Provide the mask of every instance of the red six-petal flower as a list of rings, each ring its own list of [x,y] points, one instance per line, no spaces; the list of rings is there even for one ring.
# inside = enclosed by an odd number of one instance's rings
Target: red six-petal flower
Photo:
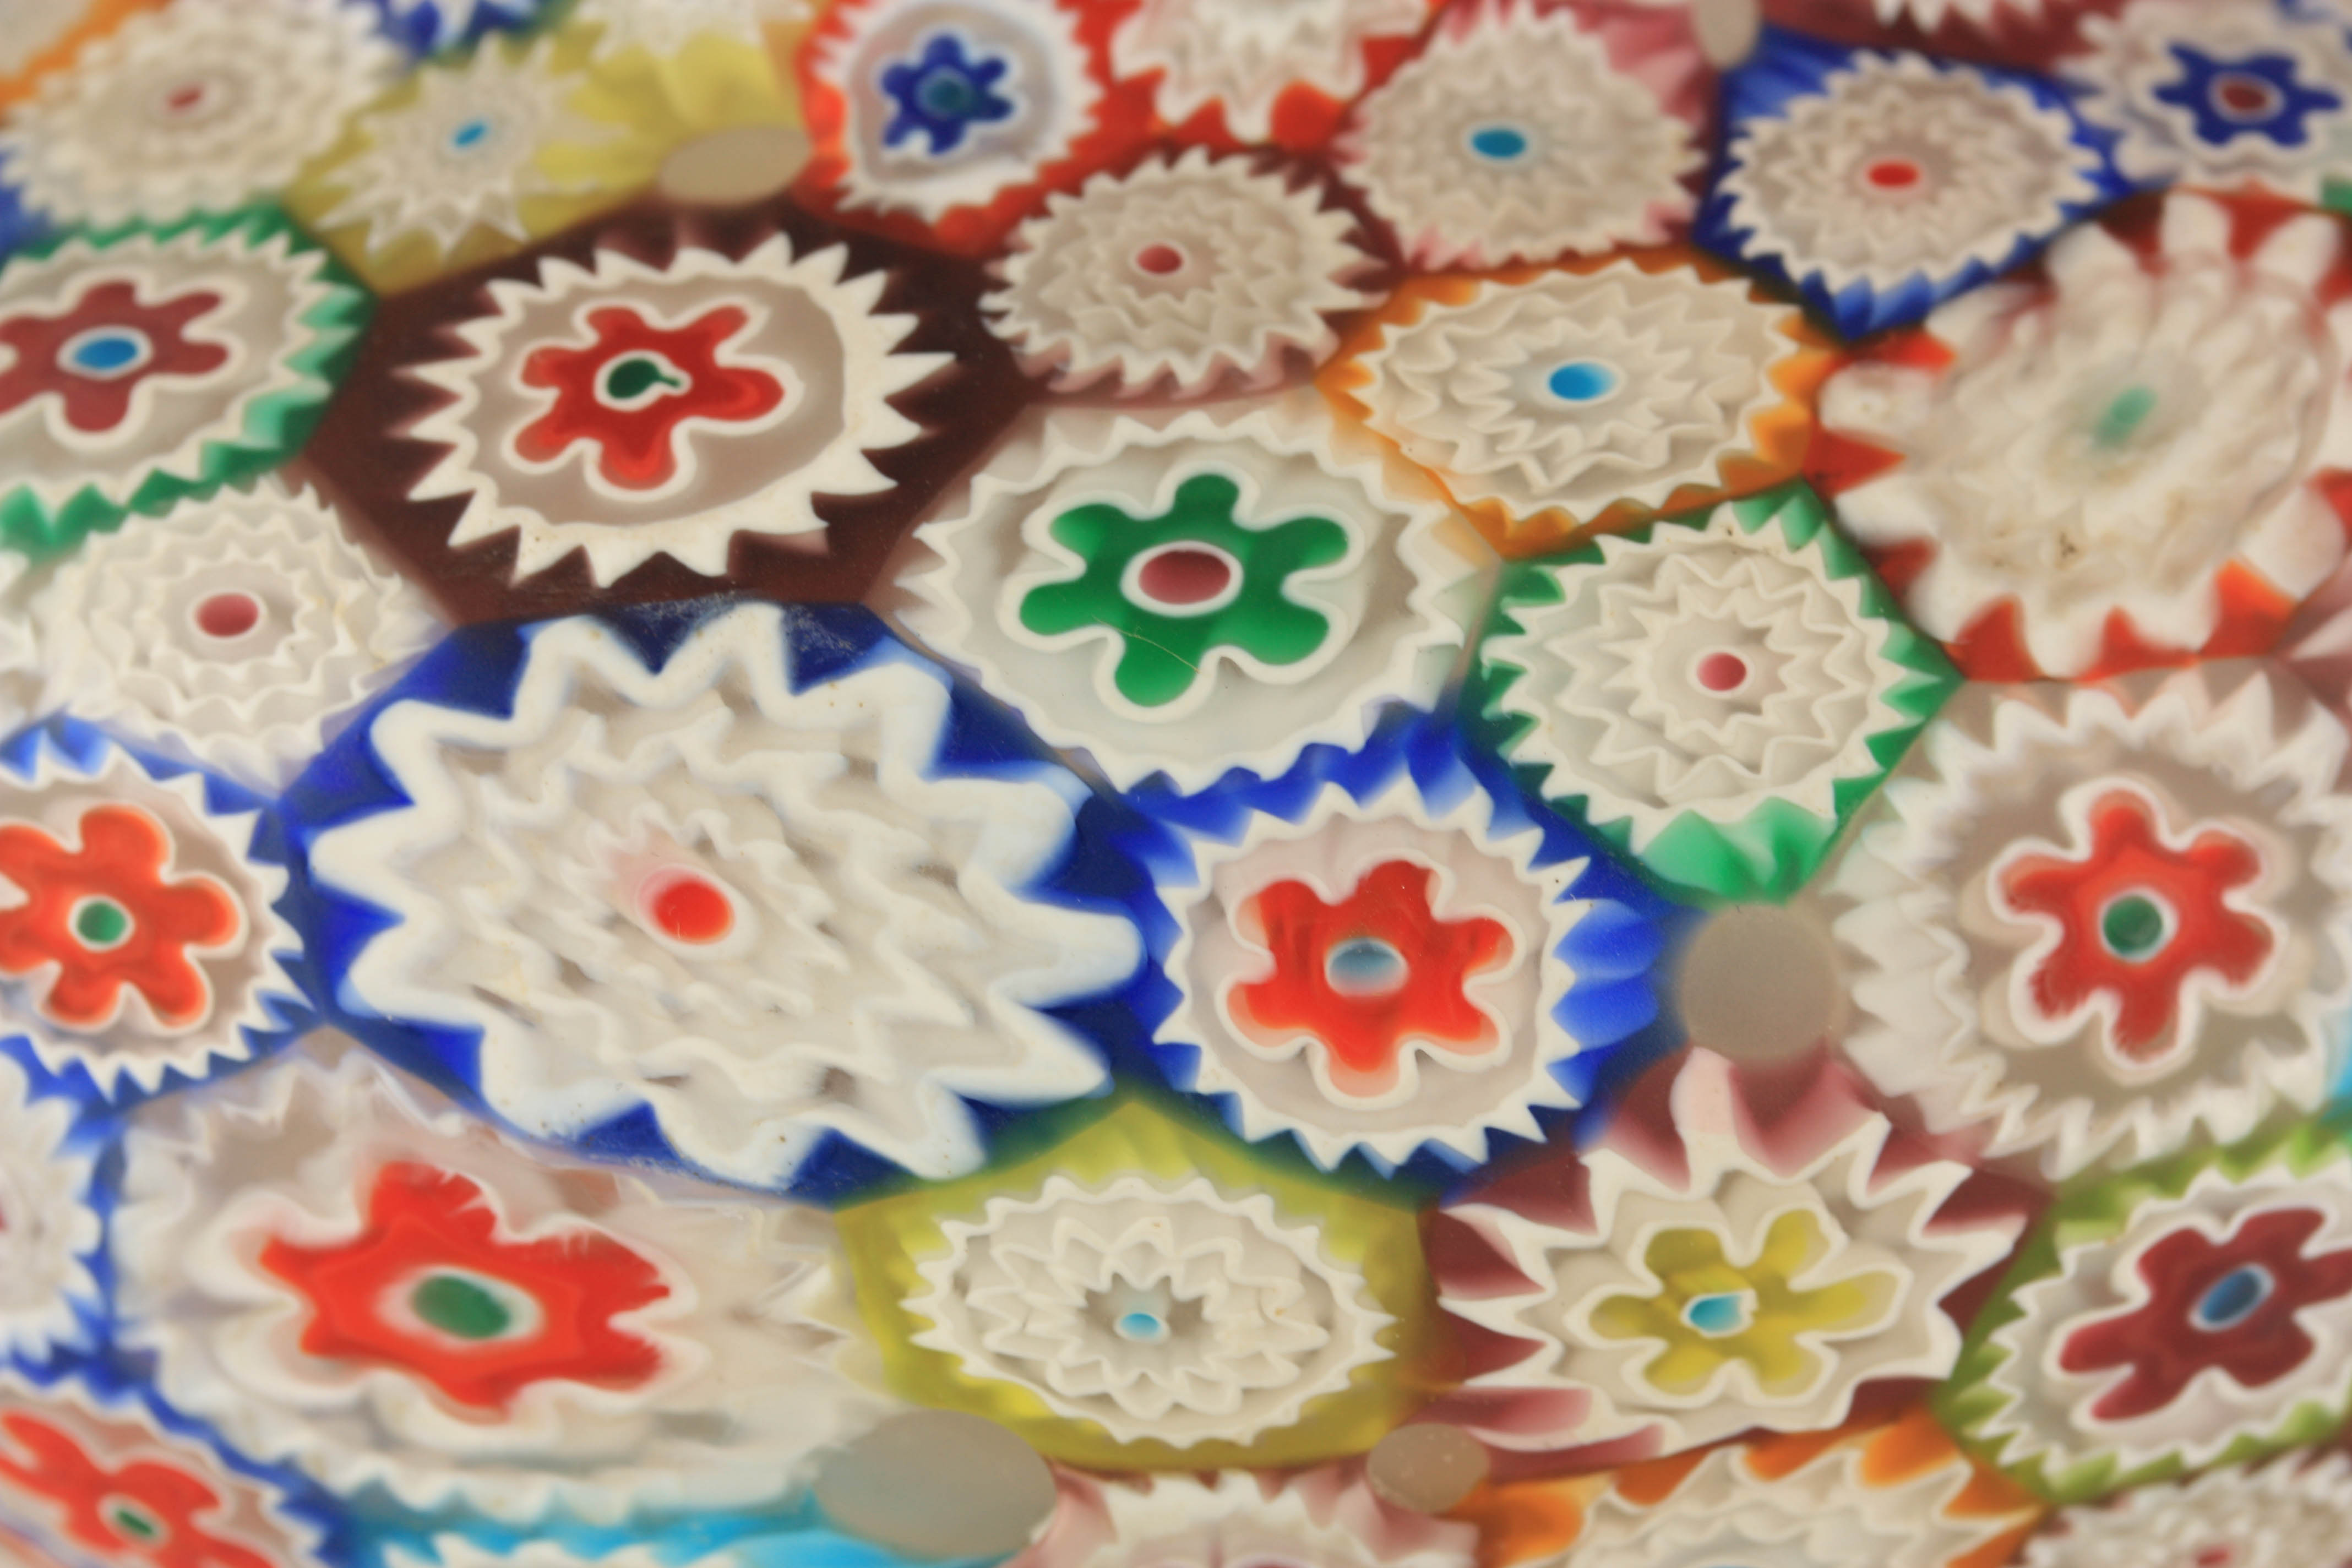
[[[777,377],[758,368],[721,363],[719,352],[750,320],[740,306],[718,306],[679,328],[659,328],[631,306],[611,305],[592,310],[585,318],[594,341],[585,348],[549,343],[526,355],[520,375],[526,385],[555,392],[554,403],[538,418],[515,434],[515,450],[529,462],[553,463],[576,443],[591,443],[598,470],[608,482],[628,490],[654,490],[669,483],[678,472],[677,432],[689,419],[740,424],[765,418],[782,405],[786,389]]]
[[[1467,997],[1468,978],[1507,961],[1512,946],[1508,929],[1492,919],[1439,920],[1430,903],[1431,868],[1394,860],[1375,867],[1338,904],[1327,904],[1306,884],[1293,879],[1270,885],[1243,905],[1241,920],[1274,959],[1270,976],[1233,988],[1231,1005],[1244,1031],[1256,1037],[1307,1035],[1322,1047],[1333,1087],[1360,1097],[1374,1097],[1394,1088],[1404,1047],[1416,1040],[1439,1045],[1462,1055],[1483,1054],[1499,1045],[1492,1018]],[[1343,966],[1335,985],[1334,955],[1352,948],[1393,969],[1392,977],[1371,974],[1365,984],[1348,984]]]
[[[2259,853],[2240,837],[2217,827],[2200,832],[2184,850],[2163,843],[2146,802],[2134,793],[2119,792],[2100,798],[2089,814],[2094,845],[2079,862],[2047,855],[2022,858],[2005,871],[2001,890],[2014,909],[2056,919],[2063,931],[2031,979],[2035,1004],[2053,1017],[2068,1017],[2101,994],[2118,1004],[2111,1037],[2126,1058],[2144,1058],[2172,1034],[2186,982],[2198,971],[2213,973],[2235,986],[2250,980],[2270,956],[2275,939],[2261,921],[2227,906],[2225,895],[2261,876]],[[2102,921],[2116,900],[2152,891],[2162,896],[2178,923],[2159,946],[2140,958],[2119,955],[2103,940]]]
[[[2101,1395],[2092,1410],[2102,1420],[2126,1420],[2157,1412],[2175,1402],[2200,1371],[2216,1367],[2243,1388],[2259,1388],[2290,1373],[2314,1352],[2314,1342],[2294,1320],[2298,1310],[2352,1293],[2352,1249],[2305,1256],[2307,1245],[2327,1221],[2317,1210],[2297,1208],[2253,1213],[2219,1244],[2194,1228],[2167,1234],[2144,1250],[2137,1268],[2150,1298],[2135,1310],[2088,1324],[2069,1336],[2061,1349],[2060,1365],[2073,1373],[2127,1367],[2129,1374]],[[2231,1303],[2242,1310],[2220,1326],[2200,1321],[2200,1308],[2215,1289],[2250,1268],[2267,1275],[2267,1293],[2240,1290]]]
[[[45,394],[60,398],[68,424],[77,431],[93,435],[113,430],[126,419],[138,386],[147,379],[163,376],[201,376],[217,369],[230,358],[227,347],[189,337],[190,323],[221,307],[220,294],[198,289],[146,306],[131,282],[107,279],[87,289],[68,311],[55,317],[27,313],[0,319],[0,344],[13,352],[0,375],[0,417]],[[123,334],[122,343],[143,343],[144,354],[100,369],[70,363],[67,352],[75,340],[107,328]]]
[[[78,826],[79,848],[68,848],[39,827],[17,822],[0,826],[0,875],[25,895],[24,901],[0,911],[0,973],[24,976],[53,963],[58,971],[39,1005],[45,1016],[70,1028],[103,1027],[117,1016],[124,986],[137,990],[163,1026],[180,1028],[201,1021],[213,1006],[210,983],[189,953],[232,944],[245,930],[243,911],[227,888],[203,874],[166,879],[173,847],[167,830],[142,810],[125,805],[104,805],[86,810]],[[128,920],[118,940],[94,945],[76,926],[93,900],[110,904]]]
[[[0,1447],[0,1477],[58,1505],[60,1527],[69,1539],[111,1561],[125,1552],[158,1568],[273,1568],[267,1558],[244,1545],[207,1532],[197,1520],[222,1511],[223,1500],[207,1481],[165,1463],[142,1458],[110,1470],[92,1458],[72,1436],[48,1422],[18,1411],[0,1415],[0,1428],[15,1450],[28,1457],[22,1463]]]
[[[509,1239],[477,1184],[463,1176],[405,1162],[383,1167],[370,1195],[367,1224],[357,1237],[338,1245],[310,1248],[273,1237],[259,1255],[263,1268],[304,1293],[315,1310],[299,1341],[304,1352],[391,1366],[425,1378],[458,1404],[502,1413],[521,1390],[541,1381],[562,1379],[611,1388],[636,1387],[656,1373],[662,1354],[652,1342],[614,1327],[614,1316],[664,1299],[669,1292],[654,1264],[607,1235],[587,1229],[527,1241]],[[452,1278],[487,1281],[528,1300],[530,1311],[484,1333],[480,1319],[452,1333],[404,1307],[425,1282]]]

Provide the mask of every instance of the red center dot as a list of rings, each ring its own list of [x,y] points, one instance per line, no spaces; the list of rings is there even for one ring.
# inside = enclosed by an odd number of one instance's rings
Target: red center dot
[[[253,629],[261,618],[261,605],[251,595],[233,591],[211,595],[195,606],[194,616],[196,626],[203,634],[215,638],[227,639],[240,637]]]
[[[1702,687],[1711,692],[1727,692],[1745,683],[1749,672],[1747,664],[1738,655],[1726,651],[1716,651],[1704,656],[1696,667],[1696,679]]]
[[[175,113],[185,112],[197,107],[206,96],[205,86],[200,82],[183,84],[170,92],[164,100],[164,108]]]
[[[1902,158],[1885,158],[1872,163],[1865,170],[1865,177],[1872,185],[1885,190],[1903,190],[1916,185],[1923,179],[1922,172],[1916,163]]]
[[[1134,257],[1135,265],[1144,272],[1156,276],[1164,276],[1174,273],[1184,265],[1184,256],[1176,247],[1164,243],[1154,243],[1140,249]]]
[[[719,942],[731,931],[735,919],[732,903],[727,893],[710,879],[691,872],[674,872],[663,878],[651,888],[646,900],[646,912],[654,925],[668,937],[682,943],[702,945]]]
[[[1183,607],[1211,601],[1225,592],[1233,578],[1233,566],[1221,554],[1202,549],[1180,547],[1166,550],[1144,561],[1138,573],[1137,586],[1150,600]]]
[[[2234,1551],[2229,1545],[2215,1545],[2201,1550],[2193,1560],[2196,1568],[2223,1568],[2233,1561],[2235,1556]]]
[[[2273,104],[2273,92],[2265,84],[2241,77],[2225,79],[2217,86],[2217,95],[2223,107],[2235,113],[2251,115],[2266,111]]]

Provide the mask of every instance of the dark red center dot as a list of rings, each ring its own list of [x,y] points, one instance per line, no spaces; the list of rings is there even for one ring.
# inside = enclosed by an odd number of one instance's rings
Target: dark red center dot
[[[672,872],[660,879],[649,889],[645,910],[654,927],[675,941],[690,945],[708,945],[726,937],[736,921],[732,903],[727,893],[710,879],[692,872]]]
[[[1183,606],[1197,605],[1214,599],[1226,591],[1233,578],[1233,566],[1222,554],[1203,549],[1178,547],[1164,551],[1146,560],[1138,571],[1137,586],[1146,596],[1158,603]]]
[[[1153,243],[1138,251],[1134,258],[1135,265],[1144,272],[1156,276],[1167,276],[1179,270],[1184,265],[1184,256],[1176,247],[1164,243]]]
[[[1908,189],[1916,185],[1924,176],[1916,162],[1903,158],[1891,157],[1877,160],[1868,165],[1864,172],[1866,180],[1875,188],[1891,191]]]
[[[1726,692],[1735,689],[1747,680],[1749,671],[1745,660],[1737,654],[1726,651],[1716,651],[1704,656],[1696,666],[1696,678],[1702,688],[1712,692]]]
[[[201,81],[182,84],[168,93],[163,101],[166,109],[174,113],[184,113],[199,106],[206,97],[206,88]]]
[[[2223,1568],[2233,1561],[2235,1556],[2234,1551],[2229,1545],[2214,1545],[2200,1550],[2192,1561],[2196,1568]]]
[[[2268,112],[2274,105],[2274,93],[2268,84],[2242,76],[2224,78],[2216,87],[2216,95],[2222,107],[2232,113],[2252,116]]]
[[[242,592],[230,591],[212,595],[199,603],[194,612],[194,624],[203,634],[215,638],[227,639],[241,637],[254,628],[261,619],[262,606],[252,595]]]

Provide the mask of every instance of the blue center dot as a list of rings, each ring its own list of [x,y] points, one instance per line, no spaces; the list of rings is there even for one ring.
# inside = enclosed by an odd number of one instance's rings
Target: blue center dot
[[[110,328],[86,333],[68,345],[65,356],[70,367],[91,375],[105,376],[119,374],[142,362],[149,353],[149,345],[142,335],[129,328]]]
[[[1507,124],[1490,124],[1478,127],[1470,132],[1467,142],[1471,151],[1478,156],[1492,162],[1504,163],[1515,161],[1526,155],[1531,144],[1525,132]]]
[[[2239,1325],[2255,1313],[2271,1296],[2275,1284],[2268,1270],[2257,1265],[2244,1265],[2231,1271],[2209,1287],[2191,1312],[2193,1326],[2206,1331],[2222,1331]]]
[[[1131,1310],[1119,1315],[1115,1321],[1116,1331],[1124,1339],[1139,1343],[1158,1343],[1165,1342],[1170,1337],[1170,1328],[1164,1318],[1156,1313],[1142,1310]]]
[[[1734,1291],[1712,1293],[1693,1298],[1684,1306],[1683,1316],[1687,1325],[1703,1335],[1717,1337],[1737,1333],[1748,1326],[1749,1308],[1747,1294]]]
[[[451,146],[458,151],[468,151],[479,145],[488,138],[493,129],[492,124],[488,119],[478,117],[467,121],[456,128],[449,138]]]
[[[1391,994],[1403,987],[1411,969],[1403,956],[1393,945],[1375,938],[1359,937],[1335,943],[1327,952],[1325,967],[1327,983],[1342,996],[1376,996]]]
[[[1555,398],[1570,405],[1587,405],[1602,400],[1617,390],[1622,379],[1613,367],[1596,360],[1580,359],[1565,363],[1551,371],[1547,380],[1547,388]]]

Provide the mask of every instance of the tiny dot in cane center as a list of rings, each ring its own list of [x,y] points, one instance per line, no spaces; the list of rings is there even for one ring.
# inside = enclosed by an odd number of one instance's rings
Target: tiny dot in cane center
[[[1745,659],[1736,653],[1726,650],[1716,650],[1702,656],[1695,668],[1695,678],[1702,689],[1714,694],[1728,694],[1746,685],[1751,671]]]
[[[1139,270],[1155,277],[1166,277],[1182,269],[1186,260],[1185,253],[1176,246],[1164,242],[1155,242],[1140,248],[1134,256],[1134,263]]]
[[[2156,954],[2165,944],[2171,924],[2162,905],[2151,896],[2144,893],[2128,893],[2111,900],[2100,913],[2101,940],[2112,953],[2129,962],[2143,962]]]
[[[1622,380],[1614,368],[1597,360],[1579,359],[1558,365],[1548,375],[1546,384],[1552,396],[1570,405],[1587,405],[1601,401],[1616,391]]]
[[[79,901],[71,910],[70,922],[75,937],[84,947],[94,952],[103,952],[121,946],[131,936],[134,922],[129,910],[117,900],[101,897],[89,897]]]
[[[1532,144],[1526,132],[1515,126],[1505,124],[1479,126],[1468,133],[1468,145],[1476,155],[1489,162],[1505,163],[1514,162],[1525,156]]]
[[[1902,157],[1884,157],[1871,162],[1864,169],[1864,178],[1874,188],[1890,193],[1913,189],[1922,182],[1925,174],[1914,160]]]
[[[1190,607],[1217,600],[1230,589],[1235,574],[1233,563],[1220,552],[1179,546],[1159,552],[1142,562],[1137,570],[1136,587],[1148,600],[1167,606]]]
[[[662,934],[688,946],[707,946],[723,940],[732,931],[736,921],[733,901],[726,890],[710,879],[690,870],[674,870],[653,878],[643,894],[645,916]]]
[[[1391,995],[1403,988],[1412,973],[1408,961],[1393,944],[1374,937],[1355,937],[1334,944],[1327,953],[1325,963],[1327,984],[1339,995],[1353,998],[1370,998]]]
[[[455,1338],[470,1341],[495,1340],[513,1326],[513,1312],[496,1292],[479,1282],[458,1274],[436,1273],[421,1281],[410,1294],[410,1306],[421,1321]]]
[[[1705,1337],[1724,1337],[1739,1331],[1748,1326],[1751,1314],[1751,1305],[1744,1294],[1737,1292],[1718,1292],[1694,1298],[1685,1304],[1683,1313],[1685,1323]]]
[[[494,128],[491,121],[486,118],[477,116],[469,119],[455,129],[449,139],[451,146],[460,152],[472,150],[489,139]]]
[[[1155,1344],[1163,1342],[1170,1337],[1171,1330],[1166,1319],[1158,1313],[1140,1308],[1122,1312],[1115,1321],[1114,1328],[1120,1337],[1136,1343]]]
[[[2213,89],[2215,100],[2225,113],[2233,119],[2249,120],[2267,117],[2278,109],[2279,98],[2277,88],[2257,77],[2244,73],[2231,73],[2219,78]]]
[[[219,640],[228,640],[239,637],[253,630],[260,622],[263,612],[261,603],[253,595],[235,590],[212,594],[202,600],[194,607],[193,617],[195,626],[205,637]]]
[[[99,1511],[105,1523],[118,1537],[134,1548],[152,1549],[166,1542],[170,1533],[163,1521],[149,1508],[125,1498],[109,1497],[102,1500]]]

